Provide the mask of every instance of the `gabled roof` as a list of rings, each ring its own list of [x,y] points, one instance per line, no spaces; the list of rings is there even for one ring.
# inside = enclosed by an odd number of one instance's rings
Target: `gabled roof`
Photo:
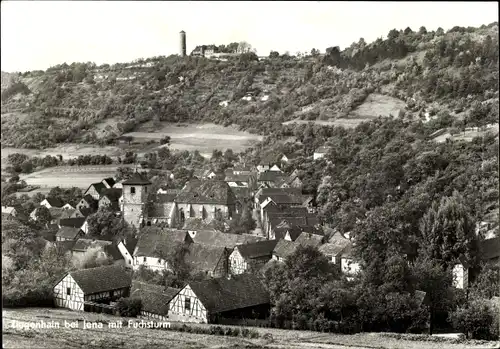
[[[297,243],[305,247],[305,246],[318,247],[322,245],[324,236],[315,234],[311,234],[306,232],[304,232],[294,241]]]
[[[81,199],[91,206],[96,204],[97,201],[89,194],[87,194]]]
[[[156,227],[143,227],[138,235],[138,241],[133,256],[159,257],[160,251],[166,255],[173,251],[175,247],[185,243],[192,243],[192,240],[186,230],[167,229]]]
[[[47,197],[45,200],[53,207],[55,207],[60,208],[64,206],[64,204],[59,198],[51,197]]]
[[[182,228],[183,229],[190,231],[198,231],[211,230],[215,230],[216,228],[216,224],[215,220],[204,220],[200,218],[186,218],[184,224]]]
[[[137,172],[135,172],[130,178],[122,182],[122,185],[150,185],[151,183],[146,177],[141,174]]]
[[[55,240],[54,245],[59,252],[61,253],[65,253],[71,251],[76,242],[75,240],[68,240],[64,241],[56,241]]]
[[[274,154],[269,154],[269,155],[262,157],[260,161],[259,162],[260,165],[273,165],[279,162],[277,158],[281,158],[281,156]]]
[[[84,224],[86,220],[86,217],[78,217],[76,218],[72,218],[60,219],[59,224],[61,226],[73,227],[77,228],[81,228]]]
[[[257,196],[266,196],[284,194],[296,196],[301,196],[302,192],[300,188],[262,188],[262,189],[258,191]]]
[[[174,193],[168,193],[156,194],[156,203],[161,204],[174,203],[176,197],[178,193],[178,192]]]
[[[132,286],[130,296],[132,298],[137,298],[141,299],[142,305],[142,310],[153,314],[162,315],[168,315],[169,303],[172,299],[179,291],[179,289],[152,284],[136,281],[132,281]]]
[[[273,255],[275,255],[281,258],[286,258],[295,252],[295,251],[300,245],[298,243],[282,239],[280,240],[279,240],[273,252]]]
[[[230,205],[235,204],[236,200],[234,194],[228,184],[224,181],[210,180],[201,181],[197,180],[190,180],[177,196],[175,200],[178,203],[206,204]]]
[[[319,247],[319,251],[326,255],[327,256],[337,256],[341,255],[343,251],[347,248],[347,246],[351,244],[350,240],[347,239],[340,235],[340,233],[335,233],[329,240],[328,242]]]
[[[79,228],[70,227],[66,226],[62,226],[58,231],[56,235],[56,237],[65,239],[69,239],[73,240],[74,239],[81,233],[81,229]]]
[[[229,248],[233,248],[237,245],[264,240],[264,238],[257,236],[245,234],[235,234],[225,233],[218,231],[210,230],[205,231],[201,231],[196,234],[193,239],[195,243],[197,243],[212,246],[224,247]]]
[[[17,211],[16,210],[14,207],[1,206],[1,212],[2,214],[6,214],[8,215],[12,214]]]
[[[94,188],[100,196],[103,190],[107,189],[107,188],[104,183],[100,182],[96,182],[91,184],[87,190],[91,188],[90,187],[94,187]]]
[[[263,257],[267,256],[271,259],[272,253],[278,242],[278,240],[266,240],[262,241],[240,245],[235,247],[239,252],[243,258],[248,259]]]
[[[300,205],[304,202],[303,198],[296,197],[286,194],[272,194],[270,195],[265,195],[267,196],[261,195],[259,198],[260,203],[261,203],[269,198],[276,204],[279,205]]]
[[[123,242],[126,249],[129,253],[132,256],[137,245],[138,239],[134,237],[127,237]]]
[[[235,174],[226,175],[226,176],[224,180],[226,182],[243,182],[248,183],[251,179],[252,175],[248,175],[242,174],[239,175]]]
[[[273,171],[268,171],[259,173],[257,181],[260,182],[274,182],[279,180],[283,178],[285,176],[281,173],[283,172]]]
[[[122,195],[122,189],[120,188],[106,188],[108,189],[104,189],[100,194],[101,195],[101,199],[105,196],[112,202],[118,202],[119,199]]]
[[[102,182],[107,184],[111,189],[116,183],[115,179],[111,177],[109,177],[104,179],[103,178]]]
[[[189,284],[190,287],[207,310],[211,313],[218,313],[270,303],[269,294],[260,280],[257,276],[250,274],[243,274],[234,276],[229,279],[225,278],[218,278],[206,280],[198,282],[193,282]]]
[[[132,279],[131,277],[131,273],[127,271],[122,267],[117,265],[108,265],[99,267],[80,270],[69,273],[85,294],[90,294],[130,287]]]
[[[220,261],[224,259],[227,250],[223,247],[214,246],[210,246],[194,243],[189,246],[189,250],[185,257],[185,261],[192,269],[193,273],[202,272],[213,272],[216,268]]]
[[[104,252],[115,261],[118,261],[124,259],[123,255],[121,253],[118,248],[116,244],[112,244],[104,246]]]
[[[496,237],[494,238],[488,239],[481,241],[480,245],[481,257],[484,260],[488,260],[495,259],[500,257],[500,237]]]

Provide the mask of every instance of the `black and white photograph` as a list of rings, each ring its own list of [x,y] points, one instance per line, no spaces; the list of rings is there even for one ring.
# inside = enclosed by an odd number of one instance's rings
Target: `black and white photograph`
[[[15,349],[457,349],[500,349],[499,106],[499,2],[285,1],[1,1],[1,138],[2,348]]]

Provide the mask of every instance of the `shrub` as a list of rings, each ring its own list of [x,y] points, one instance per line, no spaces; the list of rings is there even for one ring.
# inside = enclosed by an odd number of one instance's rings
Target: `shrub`
[[[139,315],[142,308],[142,302],[140,299],[136,298],[120,298],[117,303],[116,308],[120,316],[127,317],[137,317],[137,315]]]
[[[477,339],[494,340],[499,338],[498,325],[499,317],[498,312],[487,300],[481,299],[476,299],[471,301],[468,308],[462,307],[450,314],[450,318],[455,328],[465,333],[467,338]]]

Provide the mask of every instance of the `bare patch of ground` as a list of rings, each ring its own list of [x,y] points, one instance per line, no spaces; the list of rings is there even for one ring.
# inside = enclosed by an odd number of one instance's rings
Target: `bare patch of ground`
[[[353,110],[349,115],[348,119],[371,119],[376,118],[380,116],[386,117],[390,115],[397,117],[400,109],[404,108],[406,104],[405,102],[399,99],[392,97],[384,95],[378,94],[370,94],[366,99],[363,104]]]

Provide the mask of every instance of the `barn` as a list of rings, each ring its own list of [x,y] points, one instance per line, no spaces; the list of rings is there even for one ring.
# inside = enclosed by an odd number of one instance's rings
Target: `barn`
[[[164,321],[168,319],[169,303],[172,299],[179,291],[179,289],[169,287],[165,287],[160,285],[150,284],[138,281],[132,281],[131,298],[137,298],[141,300],[142,305],[140,317],[156,319],[157,320]]]
[[[229,257],[229,269],[230,273],[236,275],[244,273],[246,271],[258,270],[272,258],[272,253],[278,241],[276,240],[266,240],[253,243],[244,244],[236,246]]]
[[[85,310],[85,305],[92,303],[108,303],[122,297],[126,297],[130,294],[131,280],[131,274],[122,267],[115,265],[110,265],[69,272],[63,276],[53,289],[55,302],[55,306],[81,311]]]
[[[225,278],[216,278],[190,283],[180,290],[178,294],[172,299],[169,305],[169,320],[176,321],[199,323],[219,323],[225,320],[234,321],[245,319],[265,319],[269,316],[270,306],[270,301],[269,294],[260,280],[257,276],[250,274],[243,274]]]

